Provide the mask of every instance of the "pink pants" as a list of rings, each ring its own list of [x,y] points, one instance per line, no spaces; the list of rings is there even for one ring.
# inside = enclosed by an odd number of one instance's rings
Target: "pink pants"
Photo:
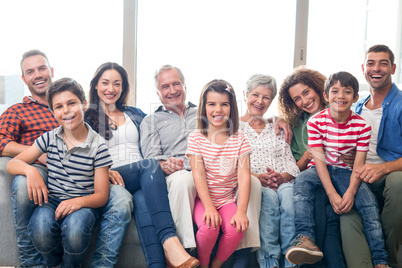
[[[237,232],[237,228],[232,226],[230,222],[237,209],[236,203],[231,203],[221,207],[217,210],[222,219],[222,223],[220,227],[222,230],[223,234],[220,239],[216,257],[221,261],[226,261],[239,245],[244,235],[244,232]],[[196,197],[193,217],[194,221],[198,227],[198,231],[196,235],[196,240],[198,256],[201,265],[208,265],[210,260],[210,256],[219,234],[219,228],[213,229],[211,225],[208,229],[207,225],[202,222],[202,218],[205,211],[204,207],[200,199]]]

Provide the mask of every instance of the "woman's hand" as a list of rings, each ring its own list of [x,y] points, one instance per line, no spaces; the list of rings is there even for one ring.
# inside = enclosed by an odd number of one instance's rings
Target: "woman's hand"
[[[237,232],[243,232],[247,230],[249,226],[249,220],[245,212],[240,212],[238,209],[235,214],[232,218],[231,220],[231,224],[232,226],[237,228]]]
[[[121,176],[118,171],[110,170],[109,171],[109,179],[111,183],[116,185],[120,185],[124,187],[125,187],[124,181],[122,177]]]
[[[291,128],[289,124],[285,122],[285,120],[280,117],[275,117],[273,121],[276,135],[278,135],[279,134],[281,129],[284,131],[285,137],[285,141],[289,144],[291,144],[293,134]]]
[[[212,227],[214,230],[220,226],[222,222],[222,219],[220,215],[217,211],[215,207],[206,208],[203,216],[203,223],[207,225],[207,229],[208,228]]]
[[[279,186],[283,183],[286,182],[286,179],[279,173],[272,170],[268,167],[266,168],[267,172],[266,173],[262,173],[257,175],[257,177],[260,181],[263,187],[267,187],[272,189],[276,191]]]

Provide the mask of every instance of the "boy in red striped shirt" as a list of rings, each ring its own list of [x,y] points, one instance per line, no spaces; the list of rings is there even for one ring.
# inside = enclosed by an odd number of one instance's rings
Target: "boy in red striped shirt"
[[[338,72],[329,77],[324,86],[324,97],[329,103],[329,108],[322,111],[310,118],[307,124],[308,130],[308,144],[312,149],[313,159],[308,166],[308,170],[298,175],[294,188],[294,198],[296,231],[299,235],[295,246],[288,250],[286,256],[290,262],[297,264],[314,263],[321,259],[323,254],[314,244],[313,196],[314,189],[318,187],[324,187],[334,211],[338,214],[348,213],[354,206],[362,218],[367,240],[371,249],[373,266],[378,267],[387,267],[387,253],[384,247],[384,239],[380,222],[378,205],[375,196],[364,182],[360,183],[355,171],[364,165],[369,144],[371,128],[362,117],[351,111],[351,107],[358,99],[359,84],[354,76],[346,72]],[[346,165],[339,157],[352,152],[357,151],[353,167]]]

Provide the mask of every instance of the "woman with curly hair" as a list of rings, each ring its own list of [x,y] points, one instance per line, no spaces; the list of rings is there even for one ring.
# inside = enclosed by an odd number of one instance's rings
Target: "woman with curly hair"
[[[291,147],[293,155],[296,160],[300,171],[306,170],[308,164],[313,157],[308,147],[307,122],[310,117],[325,108],[327,104],[323,96],[324,88],[326,77],[318,71],[308,69],[304,66],[300,66],[293,71],[284,81],[281,86],[279,93],[279,112],[286,122],[290,124],[293,132]],[[306,265],[301,267],[337,267],[344,267],[343,255],[340,238],[339,219],[333,210],[329,202],[325,191],[316,191],[315,198],[315,214],[314,216],[316,224],[315,229],[315,243],[324,253],[324,260],[325,264],[321,261],[311,266]],[[297,184],[297,177],[294,183]],[[298,228],[296,224],[296,234]]]

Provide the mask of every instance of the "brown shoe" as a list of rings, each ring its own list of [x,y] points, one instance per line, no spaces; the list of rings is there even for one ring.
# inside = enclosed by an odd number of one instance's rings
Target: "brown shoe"
[[[294,243],[295,245],[287,250],[286,255],[286,259],[290,262],[294,264],[313,264],[317,262],[323,258],[323,254],[311,239],[306,236],[298,235],[297,239]]]
[[[194,257],[190,257],[188,260],[178,266],[173,266],[168,259],[166,259],[166,263],[168,267],[173,268],[195,268],[200,266],[200,264],[199,260]]]
[[[390,267],[386,264],[379,264],[374,267],[376,268],[388,268]]]

